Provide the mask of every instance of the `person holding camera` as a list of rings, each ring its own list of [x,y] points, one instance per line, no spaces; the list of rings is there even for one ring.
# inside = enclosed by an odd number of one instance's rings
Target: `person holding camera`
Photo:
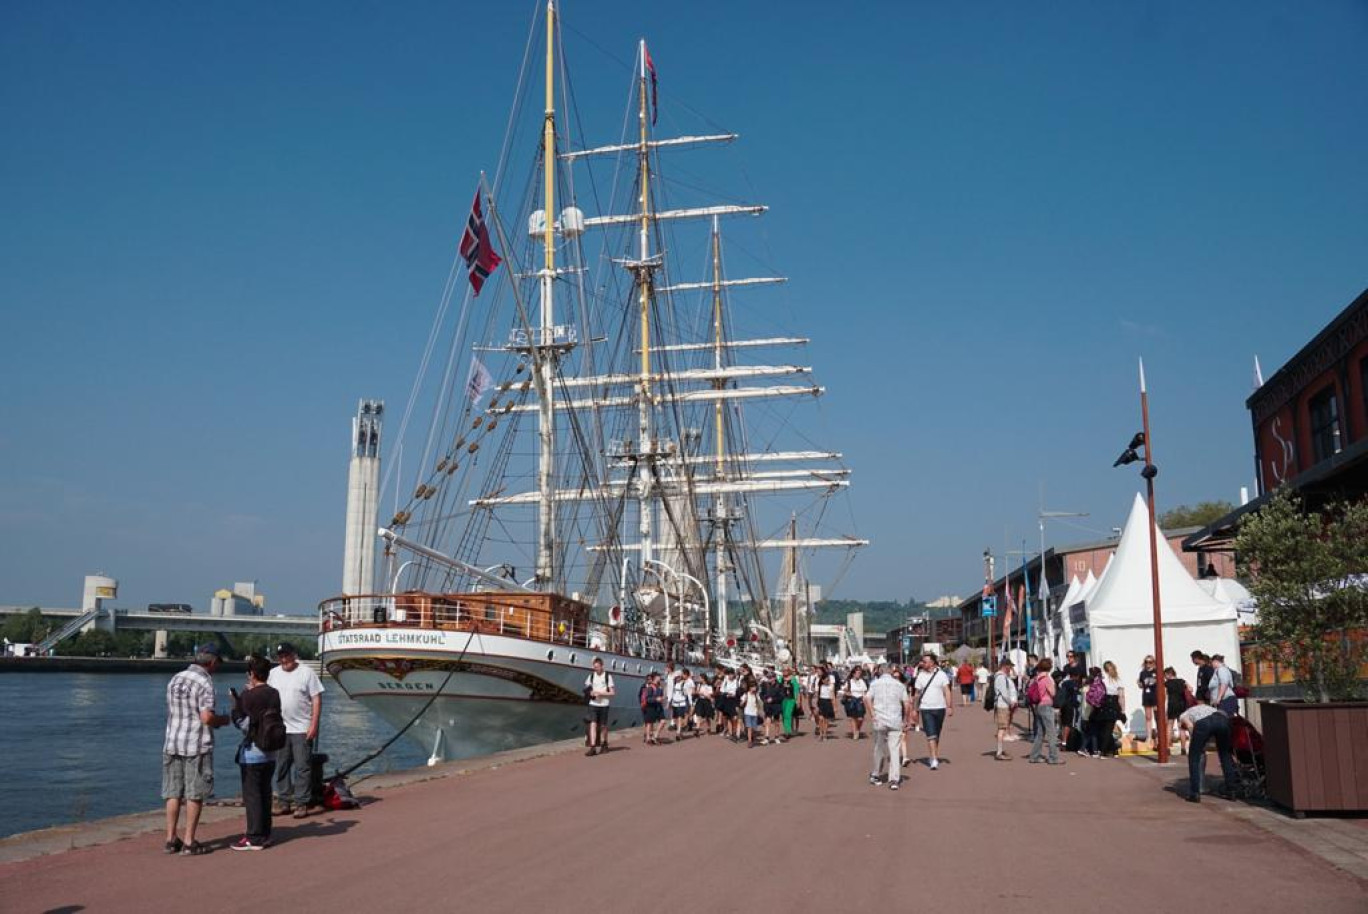
[[[244,693],[239,694],[236,689],[230,689],[233,705],[230,715],[233,723],[244,735],[236,757],[241,773],[242,797],[245,813],[246,823],[244,835],[231,846],[233,850],[256,851],[264,849],[269,843],[272,827],[272,780],[275,768],[275,747],[285,743],[286,737],[279,693],[267,683],[272,665],[263,657],[253,656],[248,658],[247,683]]]

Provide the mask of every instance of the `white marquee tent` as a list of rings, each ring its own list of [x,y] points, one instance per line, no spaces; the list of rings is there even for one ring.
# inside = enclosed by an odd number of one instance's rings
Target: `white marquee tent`
[[[1154,653],[1153,614],[1149,534],[1158,537],[1159,587],[1165,663],[1191,684],[1196,680],[1189,653],[1198,648],[1208,654],[1224,654],[1228,666],[1238,670],[1240,662],[1236,608],[1209,595],[1187,571],[1156,525],[1151,533],[1146,503],[1138,494],[1112,561],[1086,603],[1087,625],[1091,635],[1090,664],[1100,666],[1105,660],[1114,662],[1124,686],[1128,730],[1142,731],[1144,718],[1137,681],[1145,657]]]
[[[1071,578],[1067,589],[1056,610],[1051,613],[1049,629],[1049,642],[1043,655],[1051,658],[1056,665],[1060,664],[1071,643],[1072,631],[1067,627],[1068,608],[1077,601],[1084,586],[1076,575]]]
[[[1072,601],[1066,601],[1061,608],[1061,627],[1063,635],[1061,643],[1061,651],[1082,650],[1086,652],[1089,648],[1087,643],[1086,610],[1087,601],[1096,590],[1100,580],[1090,569]],[[1111,565],[1112,557],[1108,556],[1108,564],[1104,567],[1103,578]],[[1062,661],[1063,653],[1055,659],[1057,664]]]

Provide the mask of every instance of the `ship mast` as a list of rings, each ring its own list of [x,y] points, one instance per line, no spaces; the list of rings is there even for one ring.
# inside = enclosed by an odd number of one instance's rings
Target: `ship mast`
[[[540,375],[539,391],[538,536],[536,555],[536,578],[539,588],[550,589],[554,584],[555,514],[555,424],[554,381],[557,358],[554,303],[555,254],[555,168],[556,164],[554,78],[555,0],[548,0],[546,14],[545,108],[542,145],[544,198],[542,242],[545,260],[540,275],[539,339],[531,343],[541,349],[537,367]]]
[[[714,535],[716,555],[716,581],[714,595],[716,601],[719,636],[725,641],[728,633],[728,560],[729,520],[726,493],[720,492],[714,496]],[[722,376],[724,342],[719,218],[714,215],[712,230],[712,251],[713,269],[712,286],[714,329],[714,369],[720,375],[713,383],[714,389],[723,390],[727,382]],[[725,478],[725,425],[724,402],[720,397],[714,404],[715,434],[715,479],[722,482]]]
[[[651,410],[651,338],[650,309],[654,270],[660,264],[650,258],[649,234],[652,217],[650,209],[650,183],[647,51],[645,39],[639,41],[638,104],[639,136],[638,152],[639,184],[639,241],[638,260],[634,265],[638,296],[640,335],[640,372],[638,390],[638,498],[640,561],[643,569],[653,561],[654,521],[652,501],[654,494],[654,445]]]

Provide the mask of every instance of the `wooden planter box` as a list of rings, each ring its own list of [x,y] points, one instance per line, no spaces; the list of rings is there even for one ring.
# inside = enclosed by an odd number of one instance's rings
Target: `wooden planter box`
[[[1299,701],[1260,701],[1267,773],[1267,793],[1270,799],[1296,813],[1368,811],[1368,702],[1314,703]]]

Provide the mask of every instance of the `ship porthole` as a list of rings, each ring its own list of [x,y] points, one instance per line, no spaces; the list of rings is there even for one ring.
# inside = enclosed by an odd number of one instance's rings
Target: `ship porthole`
[[[547,650],[547,661],[554,660],[554,650]]]
[[[637,665],[636,669],[638,674],[642,673],[643,672],[643,668],[641,664],[637,664]]]
[[[576,654],[572,652],[569,656],[569,660],[572,664],[576,662]]]

